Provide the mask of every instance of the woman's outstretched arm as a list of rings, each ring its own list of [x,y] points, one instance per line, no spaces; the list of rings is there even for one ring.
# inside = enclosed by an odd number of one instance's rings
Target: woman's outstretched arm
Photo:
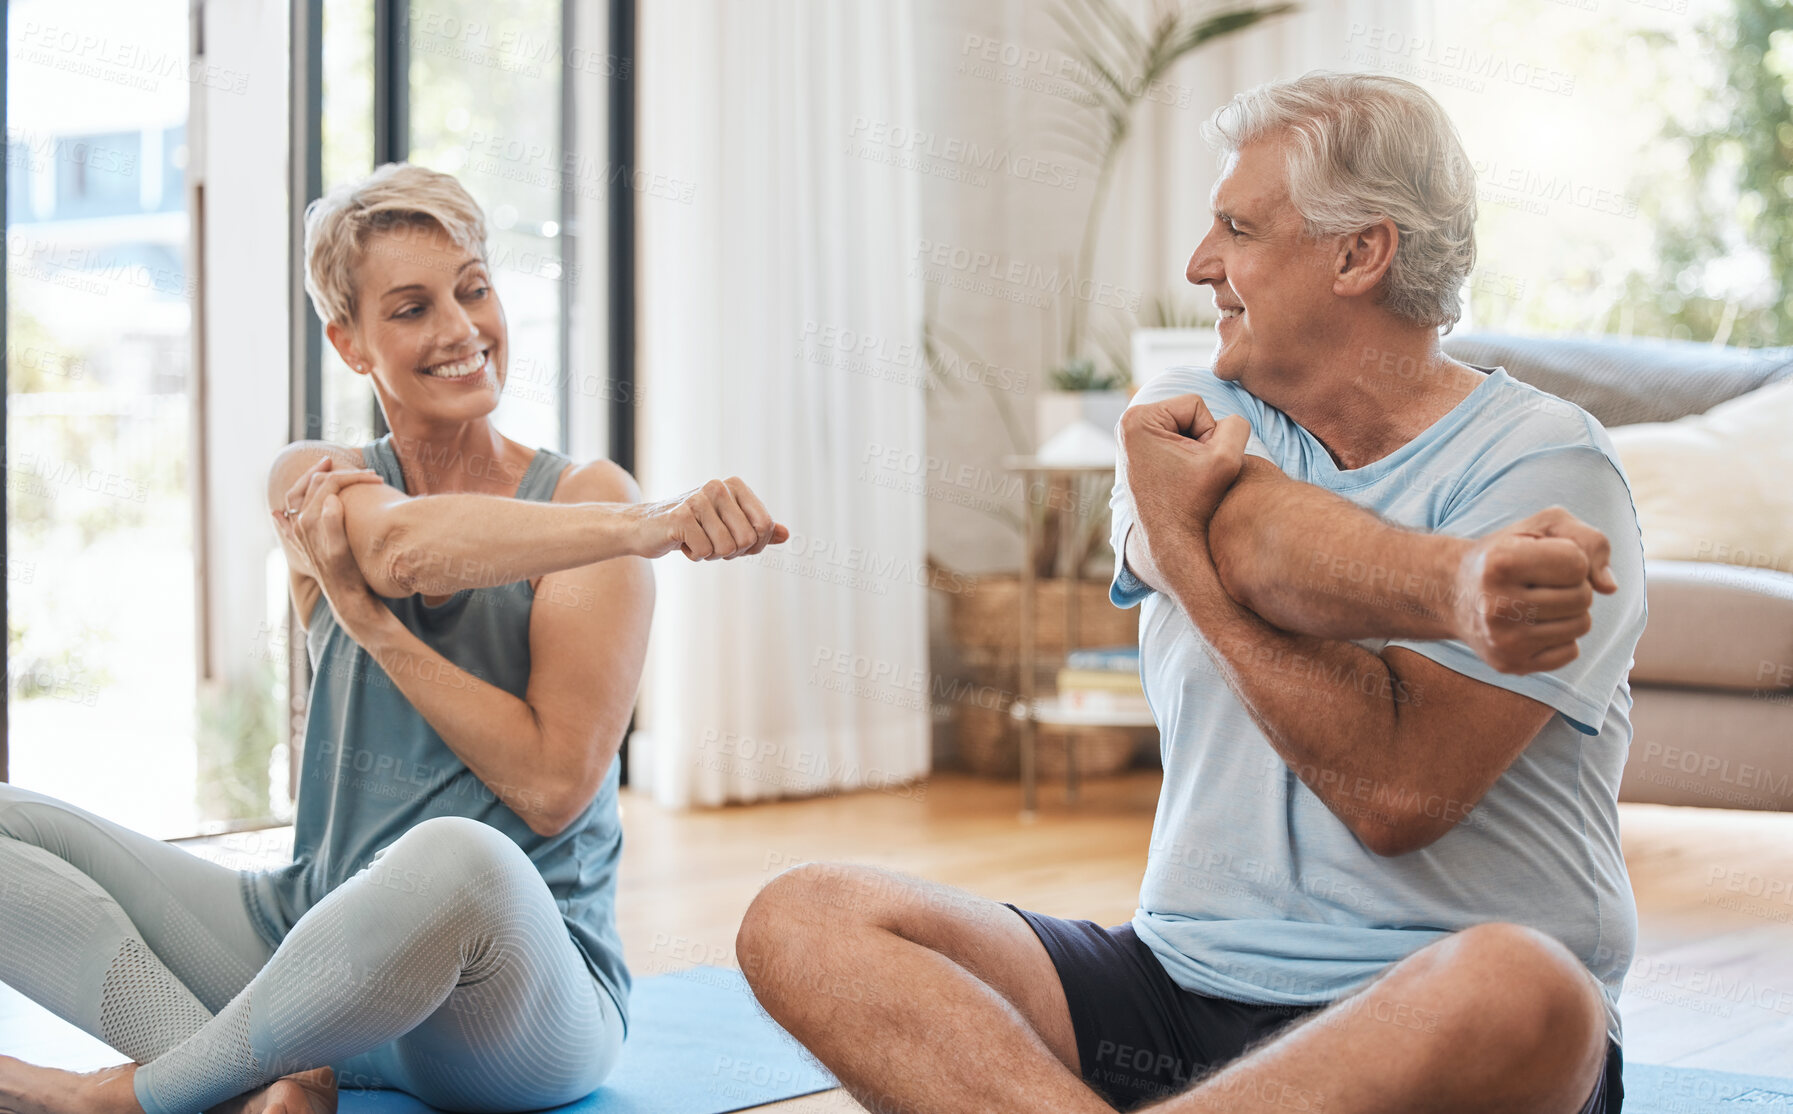
[[[678,550],[694,561],[756,553],[789,537],[740,479],[714,480],[677,498],[647,503],[608,502],[546,503],[493,495],[455,493],[412,497],[382,483],[368,481],[358,449],[301,441],[281,452],[269,476],[269,509],[280,519],[286,510],[318,506],[329,493],[341,499],[350,546],[363,577],[374,592],[390,599],[419,593],[437,595],[530,579],[623,556],[657,557]],[[289,529],[280,531],[295,575],[294,596],[304,620],[317,597],[315,587],[303,593],[300,577],[310,577],[309,561]]]

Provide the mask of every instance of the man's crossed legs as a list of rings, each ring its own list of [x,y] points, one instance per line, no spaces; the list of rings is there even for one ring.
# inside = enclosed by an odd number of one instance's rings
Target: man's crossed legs
[[[1432,1112],[1443,1114],[1605,1114],[1618,1109],[1618,1056],[1607,1040],[1605,1007],[1595,982],[1566,947],[1531,929],[1509,924],[1479,925],[1415,952],[1358,993],[1322,1009],[1296,1011],[1243,1007],[1181,992],[1127,929],[1108,934],[1085,923],[1038,917],[958,890],[872,868],[811,864],[784,873],[765,888],[746,914],[736,947],[744,972],[765,1009],[824,1063],[862,1104],[878,1114],[923,1114],[1060,1111],[1105,1114],[1111,1103],[1124,1110],[1171,1080],[1197,1082],[1154,1107],[1169,1112],[1221,1111]],[[1140,1001],[1134,1032],[1158,1033],[1206,1016],[1220,1031],[1188,1034],[1182,1052],[1159,1044],[1142,1057],[1133,1043],[1087,1029],[1116,1021],[1116,1002]],[[1206,1047],[1216,1062],[1189,1063],[1186,1049]]]

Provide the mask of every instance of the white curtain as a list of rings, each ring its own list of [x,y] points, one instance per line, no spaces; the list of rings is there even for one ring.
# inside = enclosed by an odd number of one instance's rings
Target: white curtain
[[[639,478],[649,497],[665,497],[713,478],[739,474],[794,533],[793,543],[760,559],[692,564],[675,555],[657,562],[658,598],[638,730],[631,745],[631,779],[665,805],[682,807],[902,783],[928,771],[930,747],[924,548],[924,394],[917,382],[922,295],[907,266],[919,234],[920,189],[913,172],[860,157],[851,140],[856,127],[912,120],[915,76],[909,2],[823,3],[800,0],[654,0],[639,9],[639,161],[629,177],[639,212]],[[914,484],[879,485],[891,470],[867,467],[889,455],[918,462]]]

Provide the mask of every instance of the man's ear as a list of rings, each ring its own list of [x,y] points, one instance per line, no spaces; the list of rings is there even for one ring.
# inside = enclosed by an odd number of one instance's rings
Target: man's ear
[[[1399,240],[1399,231],[1392,219],[1385,218],[1378,223],[1342,237],[1335,263],[1334,293],[1344,297],[1359,296],[1373,291],[1381,282],[1392,264]]]
[[[326,327],[326,336],[345,364],[357,373],[367,374],[367,361],[356,348],[354,340],[349,331],[339,324],[331,321]]]

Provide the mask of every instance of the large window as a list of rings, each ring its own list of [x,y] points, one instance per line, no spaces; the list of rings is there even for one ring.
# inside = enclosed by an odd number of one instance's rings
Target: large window
[[[325,191],[368,173],[376,163],[376,107],[399,98],[403,136],[388,155],[456,175],[486,212],[494,281],[506,311],[510,338],[507,385],[496,420],[503,433],[528,445],[563,448],[565,334],[562,283],[575,280],[563,263],[562,102],[568,55],[561,41],[561,0],[523,0],[500,7],[466,0],[423,0],[400,10],[388,0],[326,0],[323,11],[322,174]],[[326,343],[322,353],[322,425],[324,438],[352,444],[370,439],[378,424],[367,380],[347,367]],[[375,67],[377,4],[393,9],[398,64]]]
[[[562,265],[562,83],[568,57],[560,40],[560,0],[515,0],[500,7],[475,0],[419,0],[409,12],[409,161],[456,175],[482,205],[488,217],[493,278],[507,315],[510,345],[505,393],[495,420],[506,435],[531,445],[562,448],[562,282],[570,280]]]
[[[1354,25],[1346,56],[1367,67],[1418,80],[1439,97],[1459,126],[1476,169],[1479,190],[1478,267],[1470,286],[1470,328],[1523,332],[1639,335],[1754,346],[1793,343],[1793,82],[1793,7],[1782,0],[1663,0],[1602,4],[1553,0],[1504,0],[1499,4],[1436,3],[1432,28]]]
[[[160,835],[191,833],[221,805],[198,786],[220,780],[197,745],[190,370],[194,294],[184,176],[188,106],[188,6],[185,0],[12,0],[8,18],[7,379],[10,779]]]
[[[383,431],[368,382],[340,363],[310,310],[284,312],[304,260],[269,247],[289,240],[280,214],[395,157],[455,173],[487,212],[494,279],[510,320],[511,360],[499,428],[529,445],[602,452],[609,344],[607,274],[589,261],[618,200],[573,193],[564,153],[574,85],[591,104],[586,143],[603,146],[610,91],[605,50],[566,50],[562,0],[529,0],[495,9],[458,0],[327,0],[293,8],[287,29],[262,6],[191,5],[184,0],[13,0],[8,10],[7,425],[10,746],[0,776],[163,837],[267,822],[291,815],[292,732],[304,723],[303,649],[288,633],[285,576],[258,487],[284,432],[361,444]],[[584,281],[569,263],[576,203],[596,213]],[[564,368],[578,335],[597,390],[571,398]],[[275,336],[289,320],[303,339],[291,382]],[[594,5],[586,32],[602,44],[612,32],[609,5]],[[279,155],[290,119],[294,178],[284,199]],[[192,144],[212,159],[189,167],[188,118],[211,130]],[[602,188],[602,172],[578,180]]]
[[[325,0],[323,7],[323,78],[321,94],[321,169],[324,190],[363,177],[373,169],[375,88],[373,0]],[[327,342],[321,343],[322,427],[309,432],[310,437],[345,444],[359,444],[375,439],[376,405],[369,381],[349,368]],[[311,323],[322,334],[322,325],[312,314]]]

